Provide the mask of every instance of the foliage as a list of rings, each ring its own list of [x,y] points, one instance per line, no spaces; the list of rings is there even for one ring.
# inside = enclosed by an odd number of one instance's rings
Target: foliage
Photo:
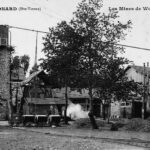
[[[30,57],[28,55],[24,55],[20,57],[20,61],[21,65],[24,69],[25,74],[26,73],[29,67],[29,65]]]
[[[76,32],[80,35],[81,35],[84,40],[84,42],[81,48],[80,47],[81,55],[79,61],[79,65],[80,69],[79,74],[82,79],[83,82],[78,82],[81,83],[87,83],[87,88],[94,88],[98,86],[102,86],[108,84],[109,86],[109,83],[107,79],[109,78],[109,74],[111,74],[113,80],[114,78],[113,77],[118,78],[116,72],[121,70],[120,65],[123,65],[127,63],[127,59],[117,57],[118,52],[123,52],[124,48],[114,45],[120,41],[120,39],[124,39],[125,35],[126,35],[125,30],[129,29],[132,22],[128,21],[127,24],[123,24],[115,19],[119,18],[118,17],[116,12],[109,12],[109,15],[101,14],[99,10],[100,10],[101,6],[102,6],[101,1],[97,0],[94,1],[90,0],[83,0],[79,5],[76,12],[74,14],[75,16],[71,23]],[[115,72],[116,67],[117,71]]]
[[[65,123],[67,123],[67,119],[66,114],[68,103],[67,87],[70,86],[71,86],[71,82],[75,76],[76,72],[77,64],[78,66],[78,61],[80,54],[79,48],[82,43],[82,41],[81,36],[80,36],[74,32],[74,30],[67,22],[63,21],[61,23],[57,24],[58,25],[54,28],[50,28],[49,31],[50,33],[43,39],[45,40],[43,52],[45,53],[46,59],[42,59],[41,67],[49,72],[49,74],[52,86],[53,87],[57,86],[58,87],[65,87],[65,97],[66,101],[65,110]]]
[[[127,33],[126,31],[131,28],[131,24],[132,24],[130,20],[124,24],[118,21],[118,17],[117,12],[111,11],[107,14],[102,13],[100,12],[102,5],[101,0],[83,0],[78,6],[76,11],[74,13],[74,18],[68,24],[64,21],[59,24],[54,28],[50,28],[50,31],[44,39],[45,40],[43,52],[44,52],[46,57],[41,64],[42,68],[47,70],[51,74],[58,78],[57,82],[62,86],[66,85],[68,86],[72,86],[80,88],[86,88],[89,90],[90,104],[90,119],[94,121],[92,104],[93,100],[93,96],[97,87],[98,93],[105,97],[106,100],[108,97],[111,93],[115,93],[118,96],[122,94],[119,92],[119,88],[126,88],[126,94],[129,90],[130,84],[123,76],[124,70],[123,66],[130,62],[126,59],[118,56],[118,54],[124,52],[124,48],[116,44],[124,39]]]
[[[20,65],[20,60],[19,56],[14,56],[16,57],[13,57],[12,62],[11,66],[12,64],[12,69],[19,69]]]
[[[79,48],[82,42],[82,41],[81,37],[76,34],[71,26],[69,25],[64,21],[63,21],[54,28],[50,28],[50,33],[43,39],[45,40],[43,52],[45,53],[46,59],[40,59],[44,62],[41,63],[42,68],[47,70],[51,76],[51,80],[53,76],[54,77],[56,82],[57,82],[59,87],[61,86],[65,86],[65,84],[70,85],[71,83],[71,77],[76,73],[75,69],[76,70],[78,64],[78,60],[80,55]],[[57,80],[56,78],[57,76]]]
[[[19,77],[20,75],[19,73],[19,69],[22,68],[24,69],[24,73],[25,75],[27,71],[29,66],[29,61],[30,59],[28,55],[25,55],[21,56],[15,56],[11,58],[11,63],[10,67],[11,69],[11,73],[14,69],[16,71],[16,75],[19,81]],[[18,88],[20,87],[16,86],[18,87],[13,87],[12,85],[11,90],[11,97],[12,95],[14,99],[15,97],[16,102],[14,107],[12,106],[11,106],[14,114],[15,113],[17,112],[18,98]]]
[[[19,69],[21,66],[24,70],[25,75],[29,67],[29,65],[30,57],[28,55],[24,55],[22,56],[16,56],[12,57],[11,62],[11,70],[16,69],[14,70],[19,70]]]
[[[105,70],[103,70],[103,74],[104,73],[102,81],[98,81],[100,82],[100,86],[97,87],[97,93],[101,99],[107,100],[105,99],[111,99],[112,95],[116,97],[118,101],[119,100],[127,100],[130,95],[128,94],[132,92],[131,91],[136,93],[138,89],[138,84],[133,81],[128,81],[128,79],[129,78],[125,77],[125,70],[124,66],[126,63],[127,65],[129,61],[126,59],[121,57],[117,57],[109,60],[109,62],[108,62]]]
[[[125,79],[120,81],[120,77],[122,77],[123,69],[124,71],[123,65],[129,62],[127,59],[123,58],[117,56],[119,52],[124,52],[124,48],[116,45],[115,44],[125,37],[126,33],[125,31],[131,27],[131,21],[129,21],[125,24],[123,24],[117,20],[118,17],[116,12],[109,12],[108,15],[99,13],[102,6],[101,0],[83,0],[79,5],[76,12],[74,12],[74,16],[69,25],[64,21],[59,24],[54,28],[50,28],[50,33],[43,39],[45,40],[43,52],[45,53],[46,58],[42,60],[41,66],[48,71],[53,75],[59,79],[58,83],[64,85],[66,77],[70,86],[76,86],[81,88],[85,88],[92,89],[96,87],[100,87],[105,90],[112,85],[117,82],[125,81]]]

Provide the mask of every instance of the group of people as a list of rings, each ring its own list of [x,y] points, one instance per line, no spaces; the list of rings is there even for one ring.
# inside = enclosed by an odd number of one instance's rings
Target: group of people
[[[54,125],[58,126],[58,125],[60,121],[60,117],[57,106],[52,106],[52,104],[49,108],[47,115],[48,120],[47,118],[47,124],[51,125],[50,126]]]

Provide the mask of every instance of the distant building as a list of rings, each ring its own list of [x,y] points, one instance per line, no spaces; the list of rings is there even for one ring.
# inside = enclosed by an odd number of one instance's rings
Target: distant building
[[[132,66],[128,66],[126,69],[126,73],[125,71],[126,77],[127,77],[129,81],[133,80],[138,83],[139,83],[139,86],[143,86],[144,84],[144,79],[145,81],[145,86],[147,87],[145,92],[146,94],[145,111],[146,109],[145,113],[145,117],[150,116],[150,68],[146,66],[144,71],[144,66],[138,66],[134,65]],[[142,108],[143,96],[138,94],[139,95],[134,95],[136,96],[132,98],[132,116],[135,117],[141,117],[142,115]]]
[[[145,70],[144,72],[144,67],[142,66],[138,66],[134,65],[132,66],[128,66],[126,69],[126,75],[128,78],[128,80],[134,80],[135,82],[142,83],[143,85],[144,81],[144,75],[146,77],[145,80],[146,84],[147,83],[149,78],[150,78],[150,68],[146,67],[145,66]],[[147,74],[149,74],[149,76],[147,79]]]

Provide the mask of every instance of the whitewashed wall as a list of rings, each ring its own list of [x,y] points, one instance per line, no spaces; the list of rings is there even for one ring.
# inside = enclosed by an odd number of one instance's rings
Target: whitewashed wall
[[[144,77],[141,73],[135,72],[137,71],[133,68],[131,68],[126,72],[126,76],[127,76],[129,80],[134,80],[136,82],[140,82],[144,83]]]

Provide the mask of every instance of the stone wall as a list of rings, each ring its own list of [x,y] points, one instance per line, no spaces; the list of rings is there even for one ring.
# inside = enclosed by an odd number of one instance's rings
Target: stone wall
[[[5,47],[0,47],[0,107],[1,111],[0,114],[0,118],[1,120],[4,116],[5,117],[7,109],[6,106],[7,108],[7,100],[11,99],[10,98],[10,51]]]

